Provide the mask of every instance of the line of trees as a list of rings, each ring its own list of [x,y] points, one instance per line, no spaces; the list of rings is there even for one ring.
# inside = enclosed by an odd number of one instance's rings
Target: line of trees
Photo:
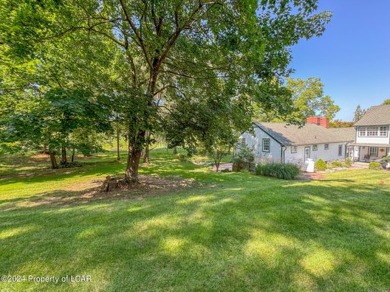
[[[109,1],[87,0],[83,1],[67,0],[19,1],[1,0],[0,53],[0,106],[0,134],[3,141],[24,141],[47,144],[54,159],[57,150],[78,147],[79,139],[113,130],[118,125],[123,126],[128,144],[128,155],[125,177],[127,183],[137,182],[142,150],[148,149],[156,133],[164,133],[171,147],[180,146],[188,148],[203,147],[217,157],[233,145],[237,133],[248,128],[257,107],[264,112],[273,111],[279,116],[290,114],[294,106],[294,99],[283,83],[290,72],[291,47],[301,39],[321,35],[331,16],[329,12],[316,13],[318,1],[190,0],[125,0]]]

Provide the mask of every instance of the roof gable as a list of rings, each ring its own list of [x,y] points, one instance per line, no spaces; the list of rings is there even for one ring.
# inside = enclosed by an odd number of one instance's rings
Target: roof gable
[[[354,128],[333,128],[329,129],[318,125],[310,124],[300,127],[296,125],[290,125],[283,123],[264,123],[254,122],[254,125],[264,131],[281,144],[285,146],[294,145],[323,144],[341,142],[354,142],[355,132]]]
[[[359,121],[355,123],[355,126],[368,126],[372,125],[376,126],[383,125],[390,125],[390,105],[386,104],[384,105],[374,106],[368,109],[367,111]]]

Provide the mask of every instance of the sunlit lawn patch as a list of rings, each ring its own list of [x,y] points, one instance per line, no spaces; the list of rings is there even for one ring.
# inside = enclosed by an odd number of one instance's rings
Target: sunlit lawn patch
[[[91,275],[92,282],[34,283],[27,281],[20,283],[0,283],[0,287],[12,290],[113,291],[140,290],[227,290],[231,291],[260,290],[332,290],[346,291],[373,290],[386,291],[390,286],[390,172],[362,170],[328,174],[322,181],[285,181],[238,173],[213,173],[207,165],[196,165],[188,161],[171,160],[172,154],[164,150],[152,152],[152,165],[142,167],[142,174],[180,177],[198,182],[192,186],[157,197],[111,198],[62,204],[31,205],[40,199],[50,200],[57,196],[79,196],[87,192],[92,182],[102,180],[106,175],[123,171],[124,164],[115,162],[115,154],[107,154],[80,168],[51,172],[41,167],[34,170],[34,175],[25,178],[22,174],[32,170],[21,170],[11,173],[3,172],[5,178],[0,180],[0,275],[66,276]]]

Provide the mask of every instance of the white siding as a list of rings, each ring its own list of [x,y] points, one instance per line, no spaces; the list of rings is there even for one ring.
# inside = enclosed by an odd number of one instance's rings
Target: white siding
[[[303,166],[305,165],[305,160],[304,153],[305,147],[310,147],[310,156],[314,161],[321,159],[325,161],[344,160],[346,156],[346,148],[347,142],[328,143],[328,150],[325,150],[325,144],[317,144],[317,150],[313,152],[313,145],[298,145],[296,154],[291,152],[293,146],[284,147],[284,153],[282,153],[282,145],[262,130],[256,127],[254,129],[254,135],[248,132],[243,133],[240,137],[240,140],[245,139],[245,142],[250,149],[252,149],[255,157],[255,163],[266,162],[281,162],[297,164]],[[270,152],[264,152],[263,150],[263,139],[270,139]],[[339,144],[342,148],[342,152],[339,156]]]
[[[285,163],[292,163],[300,165],[304,165],[304,151],[305,147],[310,147],[310,158],[315,161],[319,159],[326,161],[330,161],[344,159],[346,154],[345,152],[346,148],[346,142],[342,142],[338,143],[329,143],[329,148],[325,151],[325,144],[317,144],[317,151],[313,151],[313,145],[305,145],[297,146],[297,153],[291,153],[292,146],[288,146],[285,153]],[[339,156],[339,145],[342,145],[342,154],[343,155]]]
[[[252,149],[255,157],[255,163],[259,163],[263,161],[266,162],[282,162],[281,157],[281,153],[282,149],[280,144],[270,136],[263,131],[256,127],[255,126],[254,131],[255,136],[247,132],[243,133],[240,137],[240,139],[245,138],[245,142],[248,146],[248,147]],[[263,139],[270,139],[270,152],[263,152]]]
[[[359,128],[361,128],[362,127],[357,127],[356,139],[356,143],[369,144],[377,144],[390,145],[390,127],[388,124],[388,132],[387,137],[373,137],[363,136],[359,136]],[[365,128],[364,126],[363,128]]]

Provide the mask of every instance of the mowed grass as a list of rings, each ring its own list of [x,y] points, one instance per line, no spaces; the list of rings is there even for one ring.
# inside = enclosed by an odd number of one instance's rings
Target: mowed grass
[[[27,280],[20,283],[0,283],[0,290],[79,291],[180,291],[194,290],[260,291],[390,291],[390,172],[368,170],[345,171],[328,174],[323,181],[287,181],[254,176],[247,173],[212,173],[207,166],[173,160],[170,151],[152,151],[152,165],[142,167],[142,173],[147,175],[178,176],[198,182],[191,187],[156,197],[127,199],[110,198],[69,204],[50,204],[51,199],[61,196],[77,197],[85,193],[107,175],[123,171],[124,164],[114,162],[115,154],[105,154],[86,161],[84,167],[51,171],[36,162],[34,169],[25,169],[20,165],[11,166],[3,158],[0,173],[0,275],[44,276],[91,275],[92,282],[36,283]],[[43,199],[49,202],[43,205],[33,203]]]

